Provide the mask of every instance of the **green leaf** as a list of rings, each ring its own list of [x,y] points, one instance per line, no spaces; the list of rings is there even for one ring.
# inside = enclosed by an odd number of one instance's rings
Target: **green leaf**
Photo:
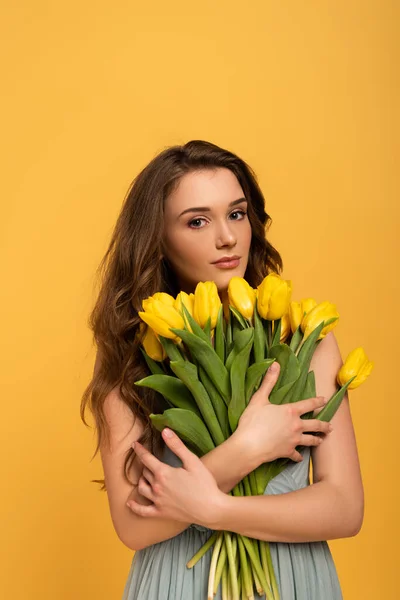
[[[228,320],[226,324],[226,352],[225,350],[226,358],[229,354],[233,346],[233,342],[232,323],[232,316],[230,310]]]
[[[160,364],[154,360],[147,354],[143,348],[139,348],[142,354],[143,355],[149,369],[152,374],[164,374],[164,371]]]
[[[233,363],[236,357],[241,350],[248,344],[249,340],[253,338],[254,334],[254,328],[247,328],[237,332],[234,343],[234,345],[226,361],[226,368],[230,371]]]
[[[245,399],[245,377],[248,366],[250,354],[252,348],[254,336],[254,331],[253,327],[243,331],[245,331],[251,334],[246,345],[237,355],[232,364],[230,372],[232,395],[228,408],[228,415],[230,427],[232,432],[236,430],[239,419],[246,406]]]
[[[273,359],[266,359],[255,363],[250,366],[247,370],[245,381],[245,401],[247,405],[261,377],[263,377],[271,364],[275,361]]]
[[[158,431],[162,431],[166,426],[175,431],[181,439],[188,443],[194,450],[196,454],[200,457],[212,450],[215,446],[207,428],[200,418],[196,414],[189,410],[178,408],[166,409],[163,414],[149,414],[153,424]]]
[[[201,338],[202,340],[211,345],[210,338],[209,336],[194,319],[184,304],[182,304],[183,314],[184,312],[184,317],[186,321],[190,326],[194,334]]]
[[[180,360],[183,358],[181,353],[179,349],[176,345],[173,340],[170,339],[163,336],[159,336],[159,339],[167,355],[170,359],[171,360]]]
[[[308,371],[307,377],[305,385],[303,391],[300,395],[299,400],[302,400],[314,397],[316,397],[315,376],[314,371]],[[313,418],[314,411],[311,411],[300,416],[302,417],[300,418],[307,419]]]
[[[229,438],[231,431],[230,433],[228,418],[227,408],[223,399],[214,385],[206,372],[200,364],[198,368],[199,377],[207,392],[209,396],[222,431],[225,439]]]
[[[194,411],[200,418],[201,414],[192,395],[184,383],[176,377],[163,374],[154,374],[135,382],[135,385],[152,389],[162,394],[173,406]]]
[[[211,317],[208,317],[207,321],[204,327],[204,333],[207,335],[210,345],[212,345],[211,336]]]
[[[290,347],[283,343],[273,346],[269,350],[269,358],[275,358],[280,365],[280,372],[276,383],[269,397],[270,402],[276,404],[281,404],[285,401],[286,403],[286,396],[294,385],[300,374],[300,368],[298,359]]]
[[[196,366],[187,361],[171,361],[170,366],[173,371],[183,382],[188,388],[192,394],[201,413],[204,421],[216,445],[222,444],[225,439],[215,413],[213,406],[205,388],[199,379]]]
[[[230,399],[230,384],[228,371],[223,363],[213,348],[209,344],[192,333],[184,330],[176,329],[172,329],[184,342],[205,370],[213,383],[223,398],[227,405]]]
[[[292,336],[289,346],[293,352],[296,352],[303,338],[303,333],[301,329],[300,325],[299,325]]]
[[[356,376],[354,376],[334,394],[333,395],[323,409],[317,414],[315,418],[324,421],[330,421],[333,417],[337,411],[344,397],[348,387],[353,380],[354,380]]]
[[[242,329],[244,329],[248,327],[248,324],[245,318],[241,315],[239,311],[231,305],[229,305],[229,309],[241,326]]]
[[[215,350],[220,359],[222,363],[225,363],[225,339],[223,327],[223,305],[221,304],[218,314],[217,322],[215,330]]]
[[[257,306],[257,298],[256,300],[254,312],[254,354],[255,362],[259,363],[264,360],[265,354],[265,335],[264,330],[261,319],[258,313]]]
[[[301,347],[297,357],[299,362],[300,370],[300,374],[297,380],[285,398],[285,402],[295,402],[299,400],[303,392],[303,389],[306,383],[309,368],[312,356],[317,346],[321,342],[318,338],[324,326],[323,322],[316,327],[305,341]]]
[[[281,327],[282,319],[276,319],[278,320],[274,320],[274,330],[271,347],[280,343],[281,329]]]

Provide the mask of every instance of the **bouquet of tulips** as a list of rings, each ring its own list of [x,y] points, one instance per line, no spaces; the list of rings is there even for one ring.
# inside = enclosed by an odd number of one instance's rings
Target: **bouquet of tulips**
[[[181,291],[175,298],[161,291],[144,300],[140,333],[143,353],[151,374],[135,383],[161,393],[170,407],[161,414],[151,414],[150,418],[158,430],[168,427],[174,430],[198,456],[202,456],[224,441],[236,430],[240,417],[271,363],[276,360],[280,365],[279,377],[269,397],[270,402],[278,404],[300,401],[316,395],[314,374],[309,368],[312,356],[319,342],[337,324],[339,316],[334,304],[327,301],[319,303],[310,298],[297,302],[291,300],[292,290],[291,282],[271,272],[255,290],[243,278],[232,277],[228,289],[229,303],[222,305],[215,282],[199,282],[193,295]],[[215,531],[187,565],[190,569],[213,546],[209,577],[208,600],[212,600],[222,582],[222,599],[254,598],[254,585],[259,595],[266,595],[267,600],[279,600],[279,591],[274,571],[268,542],[225,531]],[[347,389],[355,388],[367,378],[373,366],[360,346],[351,352],[337,374],[338,389],[315,418],[330,421],[338,409]],[[230,493],[237,496],[263,494],[269,481],[283,470],[290,459],[282,458],[261,465],[236,485]],[[313,418],[313,412],[305,414],[302,418]]]

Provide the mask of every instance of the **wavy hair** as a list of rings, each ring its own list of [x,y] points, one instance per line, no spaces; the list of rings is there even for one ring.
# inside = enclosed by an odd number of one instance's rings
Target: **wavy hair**
[[[148,388],[135,386],[134,382],[148,375],[148,369],[141,352],[137,334],[141,322],[138,312],[142,310],[142,301],[159,290],[175,296],[179,293],[175,276],[166,259],[162,257],[162,229],[164,201],[173,192],[185,174],[198,170],[224,168],[230,169],[236,176],[248,201],[248,217],[253,231],[247,268],[244,277],[255,288],[269,272],[281,273],[283,266],[281,256],[265,237],[272,220],[265,210],[265,201],[254,172],[249,165],[235,154],[212,143],[201,140],[191,140],[185,144],[168,147],[155,156],[130,184],[105,254],[96,271],[95,280],[100,282],[99,292],[88,321],[98,352],[98,365],[81,399],[80,416],[86,427],[85,412],[88,406],[94,418],[97,435],[97,445],[92,458],[97,454],[104,436],[109,441],[108,424],[103,411],[104,402],[110,391],[116,388],[122,400],[143,424],[144,430],[138,441],[148,446],[154,454],[165,444],[159,431],[153,427],[149,414],[162,412],[167,407],[161,395]],[[124,478],[133,485],[128,476],[130,467],[136,455],[132,447],[127,453],[124,464]],[[105,479],[91,481],[102,485],[100,491],[106,491]]]

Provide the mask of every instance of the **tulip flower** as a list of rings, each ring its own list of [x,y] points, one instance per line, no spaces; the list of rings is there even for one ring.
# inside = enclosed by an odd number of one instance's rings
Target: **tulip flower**
[[[363,348],[359,347],[350,352],[338,373],[337,378],[338,383],[342,386],[350,379],[355,376],[355,379],[349,384],[348,389],[354,389],[363,383],[371,373],[374,363],[369,361]]]
[[[221,305],[221,302],[215,282],[211,281],[199,282],[196,287],[194,295],[194,301],[193,316],[197,323],[203,328],[206,324],[208,319],[211,318],[211,330],[216,327],[219,309]]]
[[[321,322],[332,319],[336,319],[324,327],[321,332],[318,339],[323,339],[327,334],[330,331],[336,326],[338,322],[339,314],[335,305],[328,301],[324,301],[315,305],[303,318],[301,322],[301,329],[304,334],[303,342]]]
[[[286,313],[282,316],[281,321],[281,328],[280,343],[283,343],[288,337],[290,333],[291,329],[291,324],[290,320],[289,313]]]
[[[154,331],[143,322],[140,325],[140,331],[142,338],[142,345],[147,355],[154,360],[160,362],[164,360],[167,356],[163,347]]]
[[[238,277],[232,277],[229,282],[228,287],[228,294],[229,302],[233,307],[237,309],[242,316],[249,320],[253,319],[254,307],[255,307],[256,295],[255,291],[244,278]]]
[[[306,299],[302,299],[300,302],[292,301],[289,304],[289,310],[288,310],[290,321],[291,329],[292,333],[295,333],[303,318],[307,313],[318,304],[313,298],[308,298]]]
[[[183,329],[184,327],[184,322],[183,318],[170,302],[168,293],[162,296],[158,296],[154,295],[143,301],[142,303],[144,310],[138,313],[142,320],[153,329],[155,333],[164,337],[174,340],[174,341],[179,343],[180,339],[176,334],[172,332],[170,328]]]
[[[263,319],[270,320],[276,320],[281,318],[288,310],[292,292],[292,284],[291,280],[284,280],[277,274],[271,273],[266,276],[260,285],[258,286],[257,301],[258,312]]]
[[[188,294],[182,290],[177,296],[175,300],[174,305],[175,309],[182,315],[182,305],[184,305],[193,317],[194,299],[194,293]]]
[[[152,304],[153,300],[157,300],[168,306],[174,306],[175,300],[172,296],[166,293],[162,292],[156,292],[156,293],[149,297],[144,300],[143,299],[142,305],[144,310],[147,310],[147,307]]]

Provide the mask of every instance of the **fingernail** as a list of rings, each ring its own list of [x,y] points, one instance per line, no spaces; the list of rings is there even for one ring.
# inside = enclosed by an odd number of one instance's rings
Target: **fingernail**
[[[272,363],[269,369],[272,373],[273,372],[277,370],[277,363],[275,362],[273,363]]]
[[[168,428],[164,428],[163,433],[164,437],[171,438],[173,434],[171,430]]]
[[[134,450],[135,447],[135,443],[134,441],[131,445]]]

